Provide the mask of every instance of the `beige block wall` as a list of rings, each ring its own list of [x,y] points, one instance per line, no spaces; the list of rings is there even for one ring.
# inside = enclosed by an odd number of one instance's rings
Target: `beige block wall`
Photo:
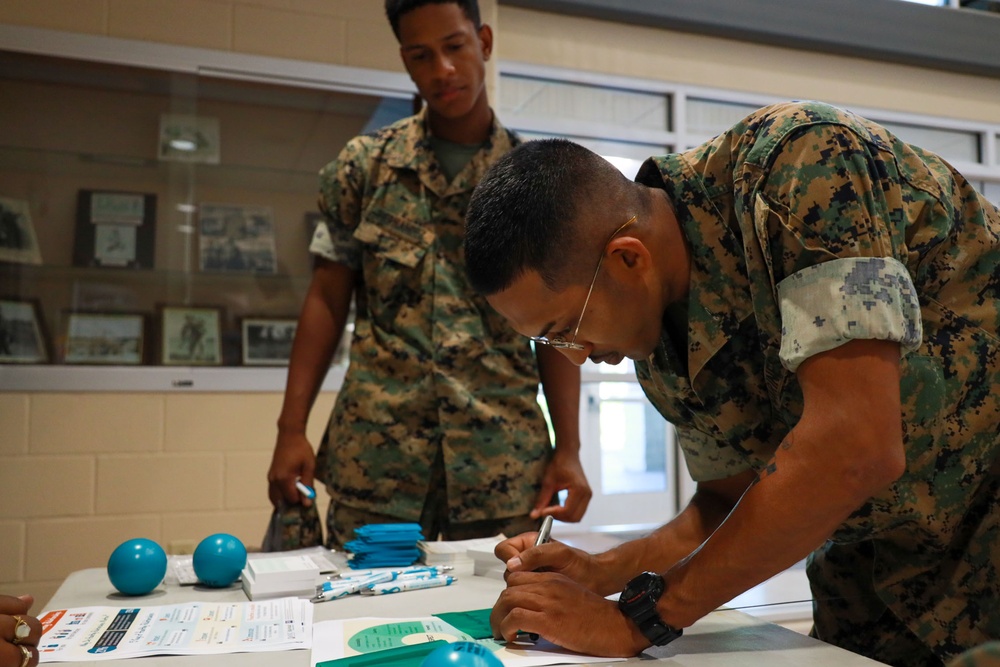
[[[0,593],[35,595],[37,613],[69,573],[82,568],[104,567],[113,548],[133,536],[153,539],[169,551],[182,543],[196,543],[214,532],[228,532],[240,538],[250,548],[259,547],[270,515],[266,478],[276,431],[275,425],[282,398],[280,393],[212,394],[147,393],[129,394],[103,393],[86,394],[2,392],[0,398],[0,484],[4,498],[0,506]],[[335,397],[332,392],[319,396],[308,431],[313,442],[318,444]],[[326,496],[321,490],[320,512],[325,512]]]
[[[102,394],[22,393],[0,389],[0,490],[0,593],[34,593],[38,612],[66,575],[75,569],[104,566],[112,548],[125,539],[142,535],[163,543],[200,539],[214,531],[232,532],[252,546],[260,541],[269,513],[265,481],[281,394]],[[496,56],[528,63],[794,98],[813,98],[838,103],[995,122],[1000,116],[1000,89],[995,80],[811,53],[503,7],[490,0],[481,2],[484,18],[497,30]],[[0,5],[0,23],[36,27],[402,72],[395,42],[377,0],[4,0]],[[309,433],[316,441],[334,398],[321,395]],[[494,68],[490,88],[496,94]]]

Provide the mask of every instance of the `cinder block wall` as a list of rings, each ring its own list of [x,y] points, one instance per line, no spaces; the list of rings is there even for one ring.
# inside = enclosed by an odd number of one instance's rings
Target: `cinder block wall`
[[[18,594],[27,592],[36,596],[35,612],[41,609],[68,573],[85,567],[104,567],[112,549],[123,540],[141,536],[155,540],[169,550],[219,531],[234,534],[251,547],[260,545],[270,513],[265,480],[275,436],[275,423],[281,402],[281,393],[126,394],[4,393],[0,393],[0,483],[4,498],[0,506],[0,592]],[[309,433],[315,443],[320,438],[335,395],[327,392],[319,397]]]

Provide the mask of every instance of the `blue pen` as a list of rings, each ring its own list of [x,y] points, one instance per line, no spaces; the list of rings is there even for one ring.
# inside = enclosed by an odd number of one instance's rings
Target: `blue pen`
[[[435,566],[429,567],[406,568],[398,571],[389,571],[323,582],[317,588],[313,602],[322,602],[341,598],[358,593],[365,593],[375,585],[396,581],[403,582],[438,578],[442,569],[453,569],[449,566]]]
[[[438,576],[422,579],[406,579],[398,581],[375,584],[366,588],[360,592],[364,595],[381,595],[413,590],[423,589],[446,586],[453,584],[458,578],[451,576]]]
[[[434,572],[383,572],[376,574],[370,574],[363,577],[355,577],[331,581],[325,581],[316,588],[317,593],[324,591],[339,590],[349,590],[355,594],[365,587],[390,581],[409,579],[428,579],[439,575]]]
[[[312,598],[312,602],[324,602],[342,598],[359,592],[360,589],[351,590],[350,588],[345,586],[320,590],[318,586],[317,594]]]
[[[316,495],[315,490],[301,482],[300,479],[297,479],[295,485],[298,490],[309,499],[315,499]]]
[[[393,570],[359,570],[341,573],[336,576],[336,579],[345,580],[352,580],[363,579],[372,576],[390,574],[402,575],[405,574],[440,574],[444,572],[452,570],[454,566],[412,566]]]

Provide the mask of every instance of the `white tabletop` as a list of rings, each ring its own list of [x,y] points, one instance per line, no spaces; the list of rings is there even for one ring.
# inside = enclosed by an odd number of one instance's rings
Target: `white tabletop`
[[[682,637],[667,646],[651,649],[638,658],[602,665],[657,664],[685,667],[867,667],[881,664],[735,610],[723,609],[709,614],[686,631]],[[358,596],[317,604],[314,611],[314,621],[372,616],[391,618],[424,617],[436,613],[480,609],[492,606],[503,586],[503,581],[471,575],[471,571],[458,571],[459,581],[448,587],[413,591],[383,596]],[[224,589],[163,584],[148,596],[132,597],[117,594],[103,568],[74,571],[63,583],[45,609],[50,610],[90,606],[150,606],[199,601],[241,601],[247,598],[239,585]],[[296,650],[283,653],[249,653],[203,656],[159,656],[103,662],[111,667],[126,664],[137,667],[204,667],[224,665],[238,667],[310,667],[309,651]]]

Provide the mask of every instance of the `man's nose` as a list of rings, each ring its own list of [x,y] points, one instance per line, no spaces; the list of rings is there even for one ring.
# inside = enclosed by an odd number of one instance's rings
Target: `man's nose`
[[[447,55],[440,55],[435,60],[435,73],[439,76],[448,76],[454,72],[455,68],[452,59]]]
[[[571,361],[575,366],[582,366],[587,360],[592,350],[591,346],[584,345],[584,349],[580,350],[561,348],[559,351]]]

